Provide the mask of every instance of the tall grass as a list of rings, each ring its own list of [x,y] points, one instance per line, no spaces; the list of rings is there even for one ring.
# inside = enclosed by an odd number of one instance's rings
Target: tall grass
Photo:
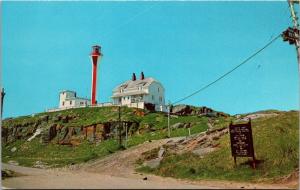
[[[237,165],[235,168],[233,159],[231,155],[229,134],[224,136],[219,140],[220,145],[219,149],[207,155],[202,158],[192,153],[187,153],[179,155],[170,155],[164,158],[160,165],[157,169],[143,168],[140,169],[141,171],[152,172],[159,175],[179,178],[202,179],[220,179],[244,181],[266,181],[274,179],[281,176],[289,174],[299,168],[299,129],[298,112],[289,112],[285,113],[281,113],[278,117],[266,118],[262,118],[252,122],[253,137],[254,143],[254,148],[256,157],[260,162],[256,169],[252,169],[249,163],[249,158],[237,158]]]

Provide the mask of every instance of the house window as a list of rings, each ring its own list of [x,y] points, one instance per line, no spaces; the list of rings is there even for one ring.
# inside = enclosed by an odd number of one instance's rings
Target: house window
[[[158,87],[158,91],[159,93],[159,89]]]
[[[120,97],[119,99],[119,103],[120,103],[122,99]]]
[[[161,103],[162,101],[162,97],[160,95],[159,99]]]
[[[63,100],[62,105],[63,107],[65,102]]]
[[[72,105],[72,101],[70,101],[70,105]]]
[[[128,95],[127,99],[129,100],[130,98]]]
[[[154,95],[152,95],[152,100],[154,100]]]

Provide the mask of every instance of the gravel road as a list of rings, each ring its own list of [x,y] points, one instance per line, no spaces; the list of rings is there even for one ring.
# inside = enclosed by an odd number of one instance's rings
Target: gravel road
[[[196,181],[190,181],[171,178],[167,178],[146,174],[138,173],[134,171],[136,161],[141,153],[167,143],[171,139],[163,139],[142,144],[113,154],[101,159],[87,162],[87,163],[76,165],[66,168],[44,169],[31,168],[6,164],[2,164],[2,168],[11,170],[23,174],[23,176],[8,178],[2,181],[2,188],[37,188],[41,189],[50,188],[52,189],[57,188],[61,189],[66,188],[71,189],[75,188],[94,189],[118,189],[122,188],[131,189],[155,189],[160,188],[175,189],[213,189],[217,188],[230,189],[234,188],[249,189],[286,189],[286,186],[274,184],[263,184],[239,183],[224,181],[210,181],[206,180]],[[171,140],[178,140],[182,138],[174,138]]]

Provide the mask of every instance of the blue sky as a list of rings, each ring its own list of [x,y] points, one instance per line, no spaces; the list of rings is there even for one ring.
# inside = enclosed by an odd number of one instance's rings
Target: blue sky
[[[238,64],[264,45],[292,24],[287,2],[190,2],[186,1],[176,2],[85,2],[76,1],[72,2],[2,2],[2,58],[2,80],[6,93],[4,107],[4,118],[40,112],[58,106],[58,92],[64,89],[75,90],[79,96],[90,97],[91,65],[89,55],[92,45],[97,44],[101,45],[104,56],[100,64],[98,79],[97,99],[101,102],[108,102],[112,93],[112,89],[118,84],[130,78],[134,71],[139,78],[139,72],[144,71],[145,75],[154,77],[162,83],[166,90],[166,101],[175,101],[202,87]],[[274,109],[287,110],[299,108],[298,75],[296,53],[295,48],[279,38],[276,42],[241,68],[201,93],[181,102],[199,106],[203,105],[232,114],[249,112],[266,109]]]

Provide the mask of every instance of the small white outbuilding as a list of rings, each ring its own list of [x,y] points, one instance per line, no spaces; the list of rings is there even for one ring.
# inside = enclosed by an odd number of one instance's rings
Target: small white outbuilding
[[[65,90],[64,90],[59,93],[59,108],[66,108],[79,107],[83,107],[91,105],[90,99],[77,97],[75,91]]]

